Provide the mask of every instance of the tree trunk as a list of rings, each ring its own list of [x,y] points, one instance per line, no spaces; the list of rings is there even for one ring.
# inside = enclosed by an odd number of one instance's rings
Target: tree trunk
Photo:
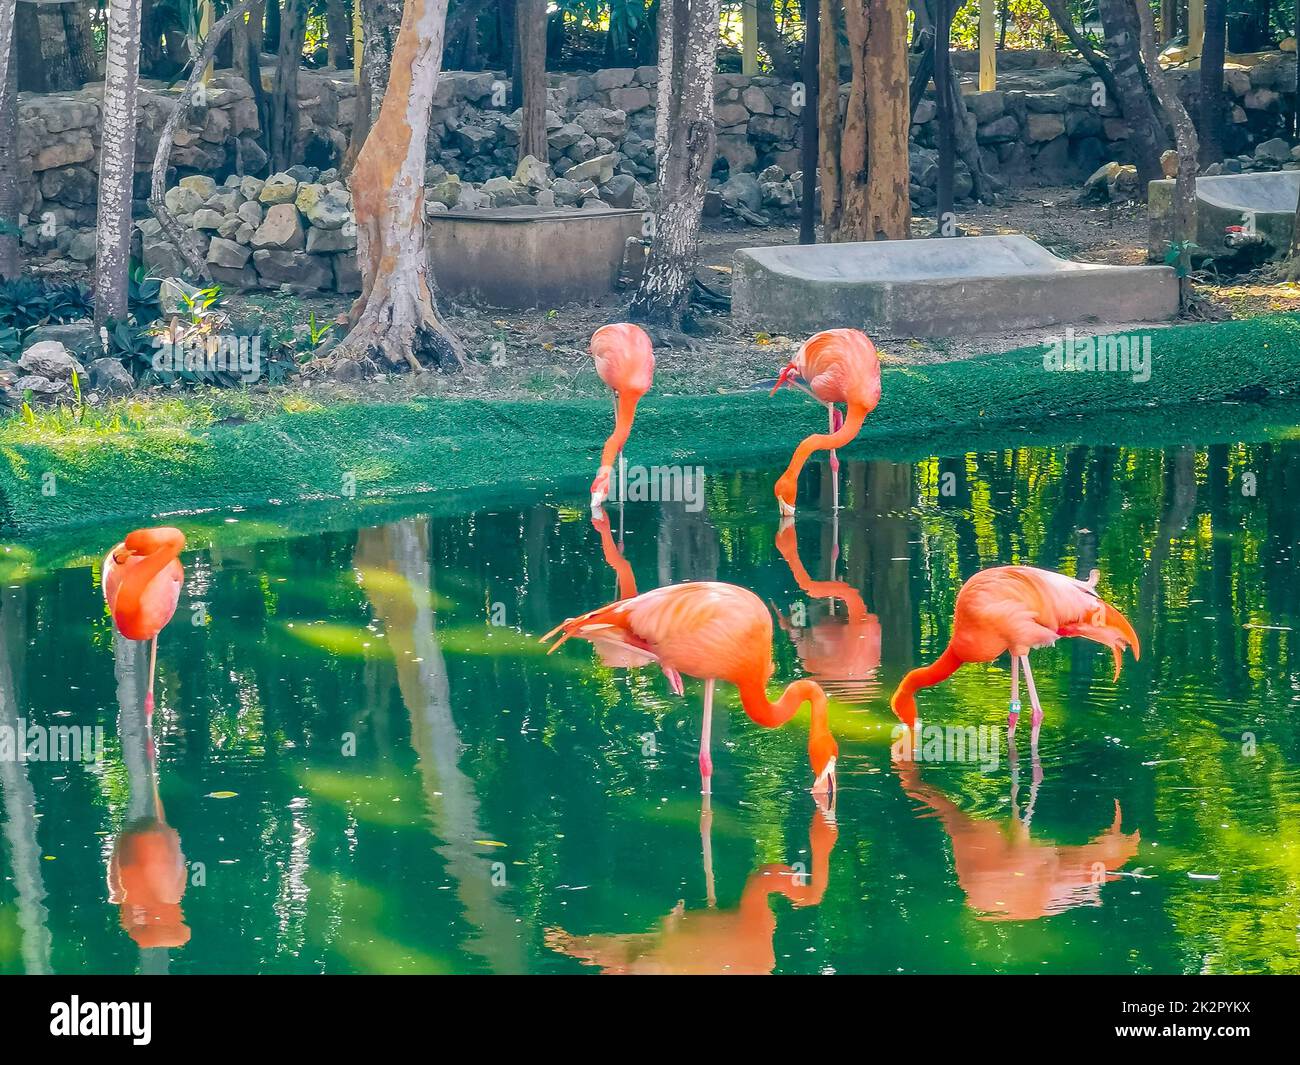
[[[1290,282],[1300,282],[1300,210],[1297,210],[1289,255],[1287,260],[1282,269],[1284,278]]]
[[[936,33],[934,41],[935,58],[933,62],[937,107],[936,115],[937,127],[938,169],[936,188],[936,212],[937,236],[956,236],[954,204],[955,160],[955,129],[956,115],[952,94],[947,90],[952,77],[950,53],[951,26],[955,10],[954,0],[936,0]]]
[[[838,0],[806,0],[820,5],[818,126],[819,132],[821,210],[824,240],[834,240],[839,229],[842,210],[841,194],[840,151],[842,140],[842,127],[839,107],[840,91],[838,44],[840,25]]]
[[[843,9],[852,73],[845,116],[839,130],[839,164],[838,225],[827,228],[826,238],[836,241],[904,239],[909,235],[910,215],[908,149],[910,113],[908,103],[907,0],[844,0]],[[822,174],[824,203],[831,175]],[[823,75],[827,68],[827,48],[823,47]],[[830,52],[833,60],[834,40],[832,36]],[[831,35],[823,33],[823,42]]]
[[[16,70],[16,66],[13,62],[14,33],[16,18],[16,0],[0,0],[0,93],[9,92],[10,76],[11,70]],[[6,141],[5,146],[8,151],[12,141]]]
[[[62,14],[70,56],[77,79],[83,83],[98,80],[99,67],[91,19],[91,11],[94,6],[93,0],[77,0],[63,6]]]
[[[1152,13],[1146,0],[1128,0],[1139,27],[1141,57],[1152,86],[1175,131],[1179,164],[1174,197],[1174,236],[1181,248],[1177,266],[1180,284],[1180,303],[1184,310],[1189,306],[1191,294],[1190,284],[1191,252],[1197,234],[1197,209],[1195,191],[1198,151],[1198,139],[1194,125],[1178,94],[1175,82],[1159,65]]]
[[[0,151],[0,280],[9,280],[17,277],[21,271],[19,215],[20,209],[16,153],[7,148],[17,143],[17,70],[15,65],[0,60],[0,107],[0,142],[7,150]],[[11,29],[13,0],[0,0],[0,21],[7,20]],[[12,38],[0,27],[0,49],[6,52],[12,44]]]
[[[1293,24],[1293,36],[1297,43],[1297,61],[1295,71],[1295,81],[1294,85],[1292,135],[1300,139],[1300,0],[1296,0]]]
[[[818,116],[820,89],[818,68],[820,47],[819,0],[803,0],[805,35],[801,67],[801,76],[805,94],[804,105],[801,112],[801,163],[800,244],[816,244],[816,191],[818,167]]]
[[[1145,201],[1148,182],[1164,177],[1159,158],[1171,146],[1169,132],[1160,117],[1140,52],[1138,15],[1133,0],[1098,0],[1098,10],[1105,30],[1107,50],[1112,66],[1120,107],[1132,131],[1128,144],[1132,145],[1141,187],[1141,197]]]
[[[326,0],[326,11],[328,62],[330,67],[336,70],[343,70],[351,64],[348,49],[349,21],[347,10],[342,0]]]
[[[546,164],[549,156],[545,115],[547,104],[546,60],[547,20],[547,0],[516,0],[516,38],[520,44],[518,48],[521,94],[521,116],[519,133],[518,160],[530,155]]]
[[[423,187],[430,112],[439,77],[448,0],[407,0],[391,59],[390,82],[376,122],[361,151],[350,178],[358,236],[358,258],[364,289],[352,309],[352,330],[331,353],[333,359],[349,359],[387,370],[404,366],[423,371],[422,355],[440,367],[463,367],[461,343],[439,317],[435,303],[435,287],[426,245]]]
[[[361,4],[363,43],[361,77],[354,106],[354,119],[349,148],[343,169],[345,174],[350,171],[361,151],[370,130],[378,117],[388,83],[394,44],[402,20],[403,0],[353,0]]]
[[[773,75],[784,81],[793,81],[798,75],[799,67],[792,52],[787,47],[778,30],[775,14],[775,0],[756,0],[757,34],[759,42],[771,61]],[[813,6],[816,0],[804,0],[809,6]]]
[[[1092,45],[1090,40],[1074,24],[1072,12],[1066,0],[1042,0],[1059,29],[1064,33],[1074,47],[1092,68],[1105,88],[1109,98],[1114,100],[1122,106],[1122,100],[1112,72],[1104,57],[1100,55]]]
[[[1205,0],[1205,33],[1202,47],[1197,104],[1198,133],[1200,148],[1199,163],[1203,166],[1224,160],[1223,138],[1226,116],[1223,76],[1226,42],[1226,0]]]
[[[280,18],[279,48],[272,96],[269,140],[271,173],[285,170],[295,162],[299,124],[298,78],[306,29],[309,0],[284,0]]]
[[[1176,35],[1178,18],[1178,0],[1161,0],[1160,37],[1161,44],[1167,44]]]
[[[109,0],[101,149],[99,164],[96,243],[96,279],[94,321],[99,326],[108,318],[126,319],[127,313],[130,239],[137,117],[137,99],[141,26],[140,0]]]
[[[719,20],[719,0],[660,0],[659,101],[656,135],[658,157],[658,208],[649,257],[629,311],[632,317],[680,328],[689,304],[699,254],[698,237],[705,191],[713,163],[716,140],[713,87]]]

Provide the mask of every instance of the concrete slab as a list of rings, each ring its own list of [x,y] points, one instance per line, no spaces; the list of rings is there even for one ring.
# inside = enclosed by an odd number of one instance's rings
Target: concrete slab
[[[567,302],[596,299],[614,290],[624,257],[627,238],[642,234],[643,218],[641,211],[610,209],[570,211],[523,206],[448,212],[428,215],[427,228],[429,248],[439,289],[452,297],[501,308],[551,308]]]
[[[798,335],[834,327],[858,327],[878,337],[974,336],[1065,324],[1161,322],[1177,313],[1178,293],[1174,271],[1164,266],[1124,267],[1063,261],[1027,237],[1010,235],[741,249],[733,261],[732,318],[743,327]]]
[[[1236,251],[1226,243],[1228,226],[1254,226],[1254,232],[1270,246],[1269,258],[1280,258],[1289,249],[1300,192],[1300,170],[1197,177],[1197,256],[1229,257]],[[1160,180],[1149,183],[1149,256],[1156,261],[1162,261],[1171,236],[1174,180]]]

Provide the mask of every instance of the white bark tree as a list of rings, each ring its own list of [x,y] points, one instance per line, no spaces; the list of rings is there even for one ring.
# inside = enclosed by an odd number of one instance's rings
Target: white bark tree
[[[0,0],[0,280],[15,277],[19,271],[19,237],[18,220],[19,206],[16,141],[17,137],[17,81],[15,65],[11,62],[16,14],[16,0]]]
[[[679,328],[688,307],[699,255],[698,237],[706,187],[713,163],[716,141],[713,108],[713,78],[719,34],[719,0],[660,0],[659,17],[658,108],[656,118],[658,205],[649,256],[630,310],[631,317]]]
[[[105,66],[102,137],[99,165],[96,248],[95,324],[101,324],[108,318],[125,319],[127,311],[129,258],[137,119],[141,17],[140,0],[110,0]]]
[[[463,367],[462,345],[438,314],[426,240],[423,183],[431,105],[441,69],[447,0],[407,0],[392,56],[390,78],[377,119],[360,152],[350,178],[358,236],[358,261],[362,276],[362,293],[352,308],[352,328],[331,354],[331,361],[346,359],[387,370],[404,367],[425,370],[425,360],[448,369]]]

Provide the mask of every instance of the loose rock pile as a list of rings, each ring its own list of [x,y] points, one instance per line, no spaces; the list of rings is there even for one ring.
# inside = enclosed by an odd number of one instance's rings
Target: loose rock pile
[[[167,207],[187,231],[187,238],[206,262],[214,280],[229,288],[288,288],[294,291],[334,290],[345,293],[359,292],[361,285],[356,259],[356,228],[352,212],[351,195],[334,170],[319,171],[314,167],[296,166],[265,179],[231,175],[220,185],[205,175],[186,176],[164,196]],[[150,218],[138,222],[144,266],[154,277],[188,276],[191,272],[157,220]]]

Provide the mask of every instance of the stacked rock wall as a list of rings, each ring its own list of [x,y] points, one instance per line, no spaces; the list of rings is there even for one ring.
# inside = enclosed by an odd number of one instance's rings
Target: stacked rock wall
[[[245,193],[242,175],[266,172],[257,102],[248,83],[225,71],[210,81],[201,106],[192,106],[178,130],[172,157],[176,183],[188,175],[211,177],[218,202],[209,205],[186,193],[184,213],[210,256],[214,240],[221,240],[211,264],[231,282],[329,287],[352,284],[355,271],[347,267],[349,228],[321,226],[297,203],[301,242],[285,211],[276,212],[274,233],[261,231],[274,204]],[[1129,128],[1088,67],[1054,60],[1026,70],[1023,57],[1003,73],[998,91],[966,94],[967,122],[974,126],[985,170],[1009,184],[1081,183],[1105,161],[1129,162]],[[548,116],[549,166],[562,179],[556,198],[586,199],[585,181],[593,178],[606,202],[619,206],[643,205],[637,186],[653,181],[656,67],[645,66],[550,76]],[[18,145],[23,241],[29,250],[90,263],[93,257],[102,86],[76,92],[20,95]],[[715,81],[719,182],[741,174],[758,176],[757,206],[778,215],[796,210],[801,182],[788,180],[799,170],[801,88],[769,77],[717,74]],[[466,186],[514,174],[520,117],[509,109],[510,83],[495,72],[448,72],[440,81],[434,103],[429,150],[430,184],[455,176]],[[299,185],[322,188],[334,208],[347,196],[332,171],[347,147],[356,95],[350,72],[302,71],[299,89]],[[1229,64],[1224,81],[1232,103],[1228,147],[1235,154],[1272,141],[1284,128],[1295,82],[1295,56],[1277,54],[1249,68]],[[146,259],[152,249],[159,264],[167,252],[145,206],[150,168],[162,126],[177,103],[176,91],[146,82],[142,86],[135,190]],[[935,103],[922,100],[912,129],[911,196],[918,212],[933,206],[937,176]],[[958,165],[958,199],[970,194],[970,174]],[[463,190],[443,188],[438,201],[454,207]],[[493,204],[514,189],[488,190]],[[1279,167],[1300,165],[1275,151]],[[1183,76],[1184,92],[1193,88],[1193,78]]]

